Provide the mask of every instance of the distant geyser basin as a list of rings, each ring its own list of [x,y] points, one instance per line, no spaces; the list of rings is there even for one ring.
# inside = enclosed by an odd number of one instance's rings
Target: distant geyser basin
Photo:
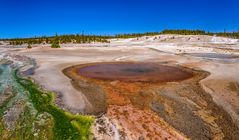
[[[154,63],[100,63],[96,64],[92,64],[83,66],[76,66],[74,67],[76,71],[77,75],[89,78],[101,80],[108,80],[115,81],[115,80],[127,82],[127,81],[132,82],[167,82],[184,80],[189,78],[193,76],[192,72],[187,71],[177,67],[162,65]]]

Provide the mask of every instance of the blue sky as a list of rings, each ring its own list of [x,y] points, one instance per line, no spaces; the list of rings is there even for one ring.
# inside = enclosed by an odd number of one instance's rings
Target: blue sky
[[[225,29],[229,31],[239,31],[239,0],[0,0],[0,38],[17,37],[25,37],[46,35],[63,34],[81,33],[83,30],[88,34],[100,34],[104,35],[120,33],[144,32],[151,31],[160,31],[164,29],[200,29],[212,31],[222,31]]]

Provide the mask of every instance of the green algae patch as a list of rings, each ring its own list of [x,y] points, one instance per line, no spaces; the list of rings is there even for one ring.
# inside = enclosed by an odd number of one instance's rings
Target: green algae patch
[[[14,76],[16,79],[17,83],[19,83],[27,92],[32,103],[34,107],[37,111],[39,113],[47,113],[51,115],[53,119],[54,125],[52,132],[53,130],[53,139],[59,140],[63,140],[74,139],[72,140],[90,139],[92,138],[92,134],[90,130],[92,122],[93,122],[93,117],[87,116],[78,115],[74,115],[70,113],[65,111],[54,105],[54,97],[52,93],[45,91],[41,89],[29,79],[21,78],[17,75],[17,71],[16,70]]]

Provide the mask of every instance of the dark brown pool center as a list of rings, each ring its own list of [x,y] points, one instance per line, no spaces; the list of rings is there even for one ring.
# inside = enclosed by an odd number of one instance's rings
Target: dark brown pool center
[[[167,82],[184,80],[189,78],[193,76],[192,72],[186,71],[181,68],[163,65],[162,65],[155,63],[99,63],[97,64],[92,64],[84,66],[75,67],[77,70],[77,74],[84,77],[96,79],[101,80],[108,80],[115,81],[115,80],[127,82]]]

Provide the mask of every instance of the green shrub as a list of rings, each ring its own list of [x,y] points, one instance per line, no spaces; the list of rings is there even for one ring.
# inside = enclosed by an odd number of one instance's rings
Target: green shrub
[[[52,42],[51,48],[60,48],[60,46],[58,42],[54,42],[53,44]]]
[[[30,49],[32,48],[31,44],[29,42],[27,48]]]

